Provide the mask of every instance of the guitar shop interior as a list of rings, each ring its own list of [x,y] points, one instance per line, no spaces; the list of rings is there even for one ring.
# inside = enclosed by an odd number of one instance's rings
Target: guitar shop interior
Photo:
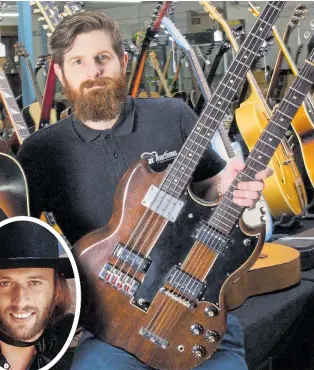
[[[1,74],[0,92],[1,98],[0,143],[2,155],[15,158],[24,140],[35,132],[54,124],[71,114],[71,106],[58,79],[51,75],[52,63],[49,41],[57,22],[78,12],[102,10],[119,23],[128,59],[126,74],[128,94],[141,99],[180,99],[193,110],[200,119],[231,65],[237,53],[267,2],[227,1],[172,1],[160,21],[158,13],[164,2],[148,1],[120,1],[52,2],[0,1],[0,46]],[[240,218],[248,227],[262,224],[265,229],[264,244],[251,266],[231,284],[224,299],[230,313],[238,318],[243,330],[247,365],[250,370],[307,370],[314,369],[314,220],[314,114],[313,85],[282,138],[268,165],[275,173],[265,181],[265,190],[254,208],[245,209]],[[314,3],[291,1],[285,4],[274,25],[255,56],[248,73],[241,83],[224,114],[211,141],[212,148],[227,162],[239,157],[246,161],[255,148],[261,135],[297,77],[302,66],[314,48]],[[0,207],[7,216],[28,216],[18,206],[7,211],[1,202],[9,198],[5,194],[10,176],[4,174],[8,169],[1,166],[0,181]],[[58,224],[58,219],[52,220],[47,217],[46,222]],[[70,345],[75,349],[76,341]]]

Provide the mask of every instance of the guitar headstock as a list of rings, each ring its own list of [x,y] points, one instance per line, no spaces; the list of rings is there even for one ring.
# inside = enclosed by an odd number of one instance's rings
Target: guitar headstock
[[[56,27],[63,18],[54,2],[52,1],[35,1],[30,3],[37,8],[33,10],[34,15],[35,14],[40,13],[41,15],[42,16],[38,18],[38,21],[41,21],[46,22],[41,26],[45,29],[43,30],[48,30],[47,35],[49,37],[51,36],[54,31]]]
[[[13,47],[14,47],[15,51],[15,54],[20,57],[23,56],[24,58],[28,58],[29,56],[29,54],[25,47],[23,43],[19,42],[16,42]]]
[[[240,25],[235,28],[231,29],[231,32],[235,40],[238,40],[245,35],[245,30],[244,30],[242,25]],[[221,49],[227,51],[225,50],[229,50],[231,48],[231,44],[229,40],[227,40],[222,44]]]
[[[43,68],[45,69],[49,67],[51,56],[49,54],[43,55],[38,56],[38,59],[36,65],[36,69],[40,70],[39,69]]]
[[[161,23],[164,28],[171,36],[174,41],[183,49],[187,51],[189,51],[191,47],[190,46],[188,42],[187,42],[185,38],[176,27],[171,20],[167,17],[163,17],[163,18],[161,21]]]
[[[84,8],[85,4],[84,2],[69,2],[68,0],[64,6],[64,11],[63,16],[70,16],[76,13],[80,12],[84,12]]]
[[[128,51],[134,55],[138,55],[139,53],[138,47],[135,45],[131,39],[126,39],[124,42],[125,46],[125,50]]]
[[[164,16],[172,14],[173,10],[174,10],[174,6],[171,1],[166,1],[164,2],[158,2],[157,5],[153,11],[153,13],[148,22],[148,28],[150,28],[155,35],[158,32],[161,22]]]
[[[206,13],[207,12],[208,13],[211,19],[216,21],[221,25],[225,32],[226,32],[227,29],[229,29],[229,25],[228,24],[224,18],[213,4],[212,5],[210,1],[199,1],[200,3],[203,7]]]
[[[258,52],[256,58],[259,59],[265,56],[270,49],[273,44],[273,40],[275,38],[271,35],[266,38]]]
[[[305,17],[305,16],[307,13],[307,8],[303,5],[300,4],[295,8],[293,13],[288,23],[288,27],[289,27],[292,29],[296,28],[300,26],[300,24]]]

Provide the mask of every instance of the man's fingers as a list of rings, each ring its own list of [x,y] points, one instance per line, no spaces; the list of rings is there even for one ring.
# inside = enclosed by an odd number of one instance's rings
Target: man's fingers
[[[251,199],[239,198],[235,198],[234,197],[233,202],[236,204],[243,207],[254,207],[255,203],[255,201]]]
[[[263,180],[272,175],[273,173],[273,169],[268,167],[266,169],[259,172],[255,175],[255,179],[258,180]]]
[[[264,188],[264,183],[261,181],[249,181],[247,182],[242,182],[238,183],[237,188],[237,189],[242,190],[257,191],[262,191]]]
[[[242,198],[255,200],[259,199],[260,195],[257,191],[252,191],[248,190],[242,191],[244,190],[236,190],[233,192],[234,198]]]

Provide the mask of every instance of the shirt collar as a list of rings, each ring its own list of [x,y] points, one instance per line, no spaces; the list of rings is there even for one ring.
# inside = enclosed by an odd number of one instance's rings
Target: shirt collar
[[[93,141],[103,134],[111,132],[118,136],[124,136],[129,134],[133,131],[135,115],[135,111],[134,100],[132,97],[128,96],[121,113],[117,121],[111,129],[103,130],[96,130],[91,128],[87,126],[79,120],[72,116],[72,122],[73,128],[76,133],[82,141],[88,143]]]

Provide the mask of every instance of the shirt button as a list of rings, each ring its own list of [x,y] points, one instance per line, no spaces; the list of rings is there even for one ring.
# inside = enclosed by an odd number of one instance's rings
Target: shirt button
[[[111,136],[111,134],[107,134],[105,137],[105,139],[109,139]]]
[[[114,158],[118,158],[118,154],[116,153],[114,153]]]
[[[7,363],[6,363],[3,365],[5,369],[9,369],[10,365]]]

